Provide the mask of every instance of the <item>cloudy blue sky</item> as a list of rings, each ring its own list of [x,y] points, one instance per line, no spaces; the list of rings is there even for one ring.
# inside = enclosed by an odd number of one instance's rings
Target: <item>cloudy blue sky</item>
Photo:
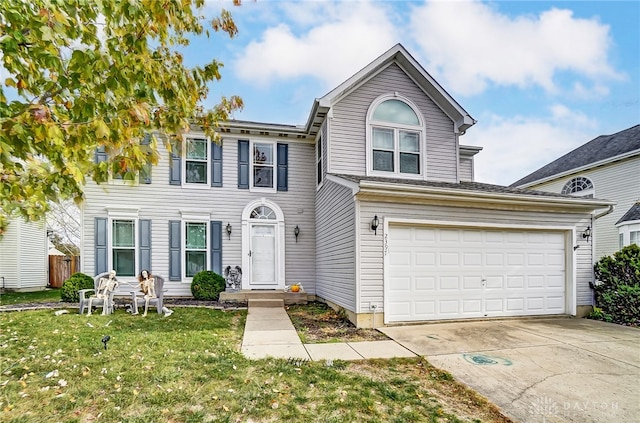
[[[242,7],[233,7],[229,1],[208,0],[206,13],[212,15],[222,7],[230,9],[240,30],[238,36],[232,40],[217,34],[209,39],[195,39],[186,52],[187,61],[196,65],[216,56],[225,64],[221,81],[211,86],[210,106],[222,95],[241,95],[246,107],[235,115],[237,119],[286,124],[305,124],[314,99],[322,96],[397,43],[402,43],[424,67],[478,122],[461,139],[461,143],[483,146],[484,150],[476,157],[476,179],[481,182],[509,184],[554,159],[601,134],[611,134],[640,123],[640,2],[636,1],[327,1],[244,1]]]

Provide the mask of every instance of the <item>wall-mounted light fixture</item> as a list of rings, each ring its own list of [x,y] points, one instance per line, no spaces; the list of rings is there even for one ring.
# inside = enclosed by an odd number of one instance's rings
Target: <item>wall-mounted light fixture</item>
[[[297,244],[298,237],[300,233],[300,229],[298,225],[296,225],[296,227],[294,229],[294,237],[295,235],[296,242]]]
[[[226,232],[228,236],[229,241],[230,239],[230,238],[232,231],[232,227],[229,222],[226,226]]]
[[[374,235],[377,235],[377,229],[379,225],[379,220],[377,215],[375,215],[371,223],[371,229],[374,230]]]
[[[591,228],[589,225],[582,234],[582,236],[588,243],[590,236],[591,238],[592,234]]]

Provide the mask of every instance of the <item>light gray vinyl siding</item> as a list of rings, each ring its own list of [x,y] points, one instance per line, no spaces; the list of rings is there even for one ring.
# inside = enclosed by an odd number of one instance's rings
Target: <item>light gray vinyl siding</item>
[[[460,181],[473,181],[473,158],[460,157]]]
[[[46,232],[44,222],[26,222],[21,219],[16,219],[10,222],[6,232],[0,242],[0,277],[4,277],[4,288],[20,290],[34,290],[46,288],[48,282],[48,256]]]
[[[345,187],[330,181],[325,181],[322,187],[317,193],[316,226],[317,235],[316,242],[316,261],[317,295],[351,311],[355,311],[356,296],[355,231],[355,203],[351,189]]]
[[[546,183],[529,187],[532,189],[560,193],[567,182],[576,177],[581,176],[589,178],[593,183],[596,198],[616,201],[617,203],[613,212],[595,221],[593,226],[595,242],[594,241],[595,252],[594,257],[596,261],[603,256],[610,255],[619,250],[618,228],[614,225],[629,209],[636,201],[640,200],[640,157],[636,156],[630,159],[617,162],[560,178]],[[606,210],[604,209],[596,212],[596,214]]]
[[[371,103],[380,95],[397,93],[409,99],[418,106],[423,115],[425,123],[426,161],[427,179],[451,182],[457,182],[457,148],[455,135],[453,131],[453,122],[406,74],[398,65],[392,64],[341,100],[333,108],[333,117],[330,124],[330,161],[331,165],[330,172],[339,174],[366,175],[366,116]]]
[[[576,233],[581,233],[590,223],[590,216],[585,214],[537,213],[532,212],[482,209],[427,205],[397,204],[367,201],[361,201],[359,209],[360,253],[358,260],[360,267],[360,297],[358,306],[362,312],[366,312],[370,303],[383,304],[383,280],[384,240],[386,235],[383,228],[383,219],[387,218],[425,220],[439,220],[445,222],[461,222],[536,226],[541,228],[554,226],[561,227],[576,227]],[[591,260],[591,250],[585,247],[584,241],[579,241],[580,247],[576,251],[577,305],[592,305],[592,293],[588,283],[592,281]],[[376,213],[381,221],[376,236],[370,228],[371,220]],[[566,253],[571,257],[572,249],[568,248]],[[571,240],[573,245],[576,240]]]
[[[122,206],[139,208],[138,219],[151,219],[152,241],[152,272],[164,276],[167,295],[191,295],[188,281],[168,282],[169,268],[169,221],[182,219],[181,210],[210,213],[210,220],[222,221],[222,269],[228,266],[242,265],[242,246],[241,214],[248,203],[263,197],[276,203],[283,210],[285,222],[285,270],[286,284],[302,283],[306,292],[315,293],[315,172],[308,172],[315,166],[315,152],[313,144],[277,137],[259,139],[288,144],[288,191],[268,192],[256,192],[237,188],[237,142],[239,138],[225,137],[223,141],[223,187],[190,188],[169,184],[170,161],[164,147],[160,148],[161,160],[152,170],[152,183],[133,186],[88,183],[85,192],[86,199],[83,206],[84,244],[82,263],[84,272],[92,275],[94,271],[94,217],[107,217],[106,207]],[[301,230],[297,243],[293,233],[297,224]],[[227,223],[232,225],[232,233],[229,240],[226,232]],[[250,134],[239,139],[251,139]]]

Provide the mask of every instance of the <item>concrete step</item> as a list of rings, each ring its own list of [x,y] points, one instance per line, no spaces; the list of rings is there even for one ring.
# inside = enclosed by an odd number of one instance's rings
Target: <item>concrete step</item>
[[[284,299],[248,299],[248,307],[251,308],[265,307],[268,308],[284,308]]]
[[[246,304],[249,300],[272,299],[283,299],[285,305],[300,304],[307,304],[308,301],[313,301],[316,296],[310,296],[306,293],[302,292],[292,293],[294,292],[285,292],[281,290],[271,290],[273,291],[261,290],[254,291],[246,290],[240,291],[224,291],[220,293],[219,301],[223,303],[242,303]]]

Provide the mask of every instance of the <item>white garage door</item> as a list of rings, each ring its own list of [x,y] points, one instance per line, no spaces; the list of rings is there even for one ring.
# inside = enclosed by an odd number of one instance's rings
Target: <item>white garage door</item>
[[[393,322],[485,317],[540,315],[565,313],[565,244],[563,232],[554,232],[511,230],[403,226],[390,226],[386,264],[385,297],[385,322]]]

